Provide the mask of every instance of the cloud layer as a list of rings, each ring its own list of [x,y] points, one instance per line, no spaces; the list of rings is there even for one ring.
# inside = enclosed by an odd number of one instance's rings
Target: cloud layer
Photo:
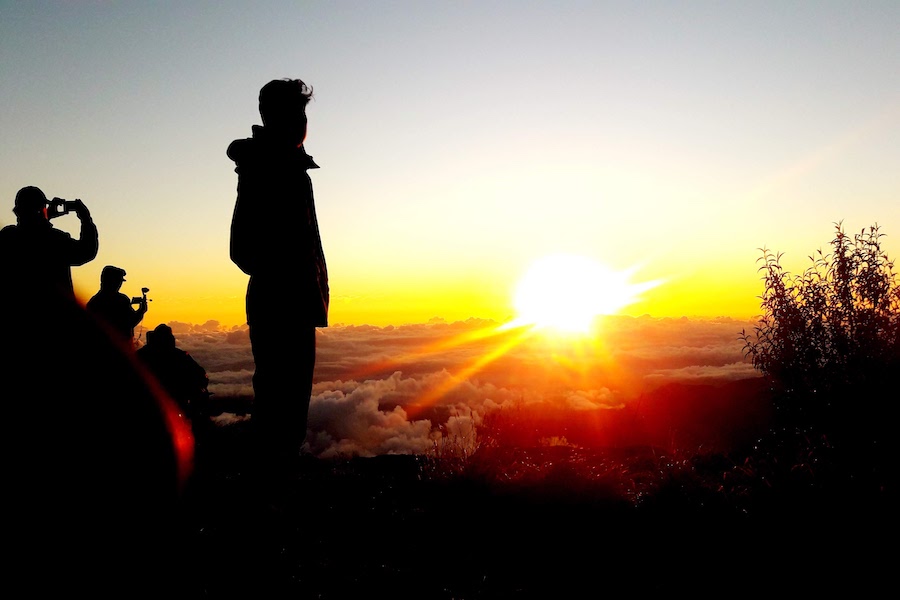
[[[498,323],[476,319],[451,323],[440,321],[396,327],[338,326],[318,330],[316,376],[310,408],[307,442],[312,453],[319,456],[427,453],[449,440],[474,440],[475,428],[488,414],[531,407],[547,411],[575,412],[595,418],[626,407],[637,398],[665,384],[679,382],[710,384],[756,377],[757,373],[743,357],[739,332],[753,324],[725,318],[717,320],[661,319],[646,317],[608,317],[591,338],[561,338],[522,329],[503,329]],[[199,325],[170,322],[179,346],[190,352],[208,371],[213,399],[227,410],[219,419],[222,424],[242,418],[234,406],[247,406],[252,396],[253,361],[247,328],[224,329],[214,321]],[[291,344],[291,325],[285,324],[285,344]]]

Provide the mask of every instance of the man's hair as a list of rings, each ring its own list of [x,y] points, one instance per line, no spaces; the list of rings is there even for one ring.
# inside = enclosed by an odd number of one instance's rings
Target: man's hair
[[[126,273],[124,269],[111,265],[106,265],[101,272],[101,283],[107,285],[115,285],[124,280]]]
[[[16,194],[13,212],[18,216],[25,216],[39,214],[47,204],[47,199],[43,191],[37,187],[33,186],[27,186],[20,189]]]
[[[174,335],[171,327],[165,324],[160,324],[152,330],[147,332],[146,339],[148,345],[152,343],[154,347],[161,347],[165,346],[170,347],[175,347],[176,344]]]
[[[259,111],[262,116],[281,115],[295,111],[299,109],[303,110],[313,96],[313,88],[299,79],[285,78],[271,81],[262,87],[259,94]]]

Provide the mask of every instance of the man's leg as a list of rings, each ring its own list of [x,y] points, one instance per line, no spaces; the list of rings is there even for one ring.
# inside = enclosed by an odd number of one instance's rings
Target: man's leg
[[[308,415],[311,398],[316,357],[316,327],[302,327],[298,333],[298,350],[299,362],[297,366],[297,394],[296,403],[297,413],[295,418],[296,426],[294,430],[296,437],[294,443],[298,454],[306,438],[307,433]]]
[[[263,321],[250,326],[250,335],[255,365],[253,380],[254,398],[251,416],[251,427],[254,433],[254,443],[261,454],[258,458],[267,462],[271,461],[286,466],[295,460],[305,439],[315,360],[315,327],[302,328],[291,340],[286,338],[283,324]]]

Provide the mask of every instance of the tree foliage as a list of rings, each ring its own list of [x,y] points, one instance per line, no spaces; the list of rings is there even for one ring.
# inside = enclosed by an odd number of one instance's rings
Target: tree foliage
[[[762,313],[753,332],[741,331],[745,354],[755,368],[769,378],[774,388],[794,411],[819,416],[828,409],[831,419],[859,394],[875,394],[895,390],[900,351],[900,293],[893,263],[881,246],[882,234],[877,224],[850,237],[838,221],[829,254],[819,250],[809,258],[812,264],[802,273],[795,276],[781,266],[782,255],[763,248],[759,270],[763,273],[764,291],[760,297]]]

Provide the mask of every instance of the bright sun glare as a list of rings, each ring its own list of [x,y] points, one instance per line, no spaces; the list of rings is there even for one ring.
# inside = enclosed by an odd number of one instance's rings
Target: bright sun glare
[[[597,316],[614,314],[638,300],[641,292],[655,286],[657,282],[635,284],[630,282],[631,271],[614,271],[584,256],[560,254],[545,257],[534,263],[519,282],[514,298],[514,305],[517,315],[515,323],[566,332],[588,333]]]

